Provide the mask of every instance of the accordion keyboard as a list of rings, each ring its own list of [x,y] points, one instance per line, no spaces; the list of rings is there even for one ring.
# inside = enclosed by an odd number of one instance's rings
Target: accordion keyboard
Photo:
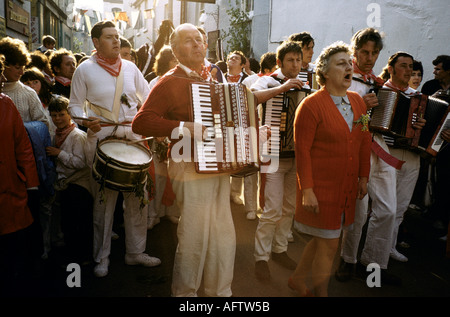
[[[284,95],[281,94],[274,97],[266,102],[264,116],[264,124],[271,126],[271,135],[262,150],[263,155],[270,155],[279,156],[281,144],[280,131],[282,128],[282,120],[285,119],[283,112],[284,100]]]
[[[196,141],[197,158],[199,166],[202,171],[218,171],[218,165],[216,159],[217,154],[216,141],[222,136],[220,128],[218,130],[216,136],[214,130],[217,125],[217,115],[216,120],[212,110],[210,94],[210,85],[192,85],[192,93],[193,103],[196,105],[193,110],[194,112],[194,122],[202,124],[206,127],[206,135],[203,141]]]
[[[194,155],[197,172],[202,173],[233,173],[233,175],[242,175],[255,172],[259,168],[258,145],[258,124],[253,94],[244,85],[236,84],[192,83],[191,90],[193,121],[206,127],[203,138],[195,137]]]

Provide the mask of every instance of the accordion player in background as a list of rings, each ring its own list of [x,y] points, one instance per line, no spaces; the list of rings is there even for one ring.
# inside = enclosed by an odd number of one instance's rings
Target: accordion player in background
[[[449,223],[450,213],[449,209],[450,201],[450,197],[448,194],[448,188],[450,188],[450,146],[447,144],[450,143],[450,128],[441,132],[441,137],[445,142],[442,146],[436,157],[435,167],[436,173],[436,182],[434,185],[434,189],[435,197],[434,202],[430,209],[430,213],[433,221],[441,221],[443,226]],[[450,104],[450,56],[446,55],[439,55],[433,61],[435,78],[425,83],[422,89],[422,93],[427,94],[433,93],[433,97],[435,97],[446,101]],[[448,228],[447,231],[447,257],[450,257],[450,240],[448,236],[450,231]]]
[[[440,151],[436,154],[435,167],[436,180],[433,185],[434,197],[433,203],[429,209],[429,213],[433,222],[437,225],[442,225],[443,228],[447,228],[447,241],[446,256],[450,258],[450,195],[448,195],[448,190],[450,186],[450,128],[446,129],[445,127],[440,136],[444,142],[441,147]],[[450,103],[450,56],[440,56],[441,59],[439,63],[434,61],[435,67],[435,77],[438,78],[442,88],[435,92],[432,96]],[[446,238],[443,235],[441,239]]]
[[[396,184],[397,204],[392,243],[392,250],[396,249],[398,231],[404,215],[408,207],[412,197],[419,174],[420,166],[420,155],[417,153],[408,149],[394,147],[387,138],[386,144],[388,144],[391,155],[404,162],[401,169],[396,170]],[[408,85],[411,77],[413,69],[413,56],[405,52],[397,52],[390,57],[387,64],[387,67],[390,77],[383,87],[397,91],[408,97],[419,93]],[[421,129],[426,125],[426,120],[419,117],[413,125],[413,129]],[[407,261],[407,258],[403,256],[403,261]]]
[[[255,235],[255,274],[258,279],[263,280],[271,279],[268,263],[270,258],[285,267],[292,270],[296,268],[296,264],[287,254],[288,238],[292,225],[293,216],[295,211],[296,185],[296,170],[295,157],[282,158],[280,154],[278,158],[278,166],[265,172],[261,171],[261,206],[263,210]],[[262,76],[251,86],[251,90],[264,95],[258,96],[258,104],[262,104],[279,95],[291,90],[301,90],[304,86],[302,81],[297,77],[301,69],[302,61],[302,50],[300,42],[290,41],[285,41],[277,48],[276,55],[278,69],[268,76]],[[276,124],[274,120],[263,122],[273,129]]]

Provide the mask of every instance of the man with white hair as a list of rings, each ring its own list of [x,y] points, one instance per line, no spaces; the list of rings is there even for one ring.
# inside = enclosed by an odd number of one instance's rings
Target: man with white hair
[[[230,174],[197,174],[193,158],[179,161],[174,159],[176,155],[170,154],[168,171],[181,215],[177,228],[178,242],[174,263],[172,286],[172,296],[196,296],[203,279],[205,295],[227,297],[232,295],[231,286],[233,275],[236,244],[235,230],[230,207]],[[204,65],[205,52],[203,38],[199,30],[193,24],[182,24],[176,28],[171,36],[170,43],[174,54],[178,60],[179,64],[163,76],[152,89],[148,98],[134,119],[132,126],[134,132],[147,136],[171,137],[170,153],[174,152],[173,148],[181,138],[194,137],[194,129],[197,134],[205,128],[199,123],[191,122],[190,83],[200,81],[211,82],[211,74]],[[183,147],[183,151],[189,150]]]

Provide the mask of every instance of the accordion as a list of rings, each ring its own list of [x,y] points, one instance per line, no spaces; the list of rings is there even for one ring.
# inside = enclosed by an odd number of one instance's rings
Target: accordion
[[[436,156],[443,142],[442,138],[439,136],[442,130],[450,128],[449,109],[449,105],[447,101],[432,96],[420,95],[421,100],[420,105],[421,112],[418,114],[426,120],[426,124],[421,130],[417,130],[416,135],[411,144],[411,148],[423,153],[423,151],[433,156]]]
[[[224,84],[196,82],[190,85],[191,100],[193,121],[206,127],[207,132],[202,141],[194,141],[194,156],[196,172],[209,174],[218,173],[226,173],[242,177],[257,172],[259,168],[259,160],[258,139],[259,125],[257,116],[255,96],[244,84]]]
[[[295,111],[302,100],[311,93],[311,90],[301,89],[303,90],[291,90],[278,95],[262,104],[262,125],[266,125],[270,126],[271,135],[262,148],[262,155],[283,158],[295,157],[294,133],[293,128],[295,116]]]
[[[311,71],[301,71],[298,76],[299,79],[304,83],[309,82],[309,86],[310,86],[312,91],[315,91],[320,89],[321,88],[316,79],[316,73]]]
[[[420,95],[408,97],[399,92],[385,88],[380,88],[377,93],[377,97],[379,102],[378,106],[371,109],[370,114],[371,119],[369,125],[369,129],[372,131],[378,132],[386,136],[394,137],[396,146],[408,148],[416,134],[413,124],[417,118],[420,102],[417,102],[420,97]]]

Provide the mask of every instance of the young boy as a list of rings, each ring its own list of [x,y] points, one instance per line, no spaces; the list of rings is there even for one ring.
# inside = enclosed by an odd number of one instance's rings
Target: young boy
[[[87,164],[84,149],[87,136],[85,132],[76,127],[76,124],[72,122],[68,109],[69,100],[61,95],[52,99],[48,106],[48,110],[52,120],[57,127],[53,144],[56,146],[46,148],[47,155],[55,157],[58,179],[55,187],[59,192],[59,198],[61,210],[61,224],[68,252],[68,260],[81,264],[92,259],[93,227],[92,211],[93,207],[93,198],[90,186],[90,170]]]

